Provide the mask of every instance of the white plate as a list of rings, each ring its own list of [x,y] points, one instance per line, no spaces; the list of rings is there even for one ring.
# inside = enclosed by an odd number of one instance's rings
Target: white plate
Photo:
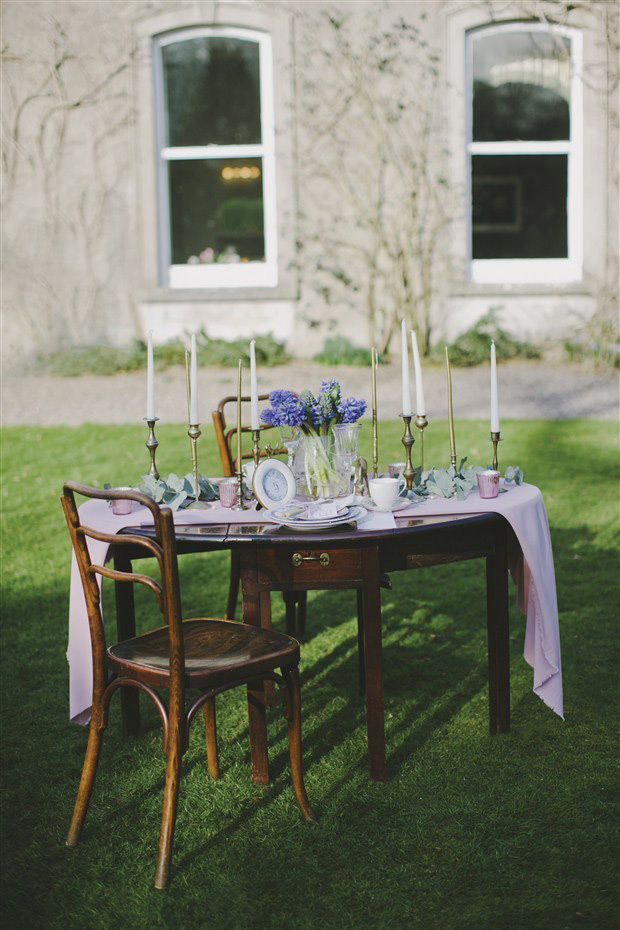
[[[302,531],[308,531],[326,529],[346,524],[354,521],[360,518],[365,512],[364,507],[348,507],[347,512],[336,517],[323,520],[311,521],[300,519],[283,518],[278,516],[278,511],[268,511],[267,516],[275,523]]]
[[[364,507],[368,510],[373,512],[396,512],[404,509],[417,502],[415,500],[405,499],[400,499],[391,507],[389,511],[386,509],[378,507],[371,498],[364,498]]]

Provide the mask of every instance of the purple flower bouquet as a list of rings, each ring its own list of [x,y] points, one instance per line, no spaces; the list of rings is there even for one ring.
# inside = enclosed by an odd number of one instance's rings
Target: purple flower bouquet
[[[315,396],[310,390],[303,390],[298,398],[292,391],[280,390],[271,392],[269,396],[271,406],[262,412],[261,419],[267,426],[297,428],[304,434],[303,452],[304,456],[303,466],[307,485],[312,496],[329,497],[348,491],[342,475],[334,468],[326,445],[330,428],[339,424],[355,424],[366,410],[366,401],[353,398],[343,398],[339,382],[333,378],[321,383],[320,392]]]

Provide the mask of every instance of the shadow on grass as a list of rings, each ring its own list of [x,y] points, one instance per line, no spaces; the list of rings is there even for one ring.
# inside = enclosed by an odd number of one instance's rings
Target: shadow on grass
[[[222,874],[211,871],[209,898],[229,895],[230,926],[243,926],[247,916],[238,888],[251,887],[258,874],[279,918],[286,913],[295,873],[324,886],[327,900],[310,912],[326,926],[337,926],[337,897],[351,881],[375,892],[367,901],[367,922],[375,926],[432,925],[432,914],[447,906],[449,893],[464,902],[483,889],[471,870],[504,879],[504,912],[516,906],[518,884],[533,874],[514,865],[525,846],[515,809],[530,804],[530,850],[548,884],[553,874],[574,912],[584,907],[560,879],[560,865],[549,859],[552,849],[578,870],[578,853],[557,835],[557,826],[578,831],[581,856],[596,813],[596,791],[605,770],[595,762],[609,752],[610,708],[614,706],[616,640],[613,615],[617,601],[617,550],[600,544],[596,531],[583,526],[553,531],[568,718],[564,726],[530,693],[532,676],[521,655],[526,618],[511,611],[513,693],[521,724],[509,735],[487,740],[484,575],[475,563],[429,569],[394,577],[394,591],[384,594],[384,668],[389,782],[375,786],[367,780],[365,703],[358,695],[354,592],[319,592],[309,602],[307,635],[302,645],[302,704],[304,719],[304,758],[311,801],[323,817],[317,832],[300,825],[287,771],[286,726],[277,708],[269,716],[273,784],[266,792],[248,785],[250,767],[244,697],[222,704],[220,739],[227,752],[222,786],[194,780],[205,765],[201,727],[195,728],[183,773],[173,888],[183,898],[185,873],[195,878],[222,859]],[[97,857],[117,868],[121,888],[131,879],[150,883],[154,871],[164,770],[155,711],[144,710],[146,731],[136,743],[123,744],[118,734],[118,707],[112,714],[91,814],[86,822],[81,857],[64,849],[63,843],[79,777],[86,733],[67,727],[65,645],[67,591],[57,582],[34,593],[20,587],[18,596],[5,598],[3,673],[5,768],[5,841],[13,851],[4,873],[10,915],[60,926],[59,905],[68,879],[76,897],[65,926],[86,926],[91,892],[79,877],[101,875]],[[451,771],[451,754],[462,783],[485,773],[484,792],[474,784],[460,810],[458,791],[437,782],[431,763],[445,776]],[[260,844],[260,857],[241,855],[266,826],[265,817],[273,821],[273,831],[291,831],[292,842]],[[113,846],[130,820],[138,848],[135,862],[117,861]],[[545,926],[577,926],[558,896],[548,906],[563,917]],[[423,880],[442,880],[440,896],[427,901]],[[217,905],[207,900],[200,926],[216,920]],[[460,848],[458,863],[448,853],[440,863],[433,848]],[[298,905],[292,905],[291,926],[305,926]],[[220,799],[228,812],[240,805],[224,824],[216,810]],[[483,843],[496,850],[496,861],[480,859]],[[404,862],[420,870],[420,880],[402,872]],[[176,925],[192,926],[193,904]],[[481,926],[493,927],[491,901]],[[446,814],[429,798],[432,793],[443,798]],[[535,918],[520,924],[517,912],[512,926],[536,926]],[[412,888],[417,891],[417,915],[411,910]],[[410,835],[403,832],[406,811],[412,822]],[[327,865],[341,870],[342,878],[331,878]],[[445,738],[448,758],[440,755],[440,738]],[[462,822],[479,845],[463,837]],[[282,609],[274,597],[274,614],[280,621]],[[196,828],[191,806],[200,805]],[[265,905],[257,903],[256,927]],[[501,874],[502,863],[511,865],[510,875]],[[565,774],[560,785],[555,775],[559,766]],[[111,910],[101,926],[112,925]],[[533,915],[538,904],[525,902]]]

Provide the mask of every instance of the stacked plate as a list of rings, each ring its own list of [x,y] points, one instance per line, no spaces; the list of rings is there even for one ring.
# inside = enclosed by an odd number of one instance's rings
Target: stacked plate
[[[302,531],[314,531],[327,529],[355,521],[366,514],[365,508],[358,506],[345,506],[339,509],[335,516],[327,517],[308,517],[306,508],[289,505],[285,507],[268,511],[269,518],[275,523]]]

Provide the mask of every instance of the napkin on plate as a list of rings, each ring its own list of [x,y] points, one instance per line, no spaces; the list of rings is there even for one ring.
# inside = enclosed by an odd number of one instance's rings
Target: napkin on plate
[[[339,502],[331,500],[323,500],[307,505],[305,515],[305,519],[311,520],[322,519],[330,519],[338,516],[342,506]]]

